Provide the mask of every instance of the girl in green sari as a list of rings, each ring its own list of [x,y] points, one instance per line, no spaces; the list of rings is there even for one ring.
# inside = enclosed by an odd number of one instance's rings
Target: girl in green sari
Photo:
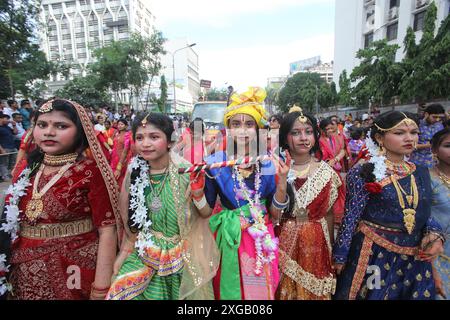
[[[121,249],[114,266],[115,277],[107,296],[107,300],[165,300],[188,299],[213,299],[211,280],[217,271],[219,256],[212,234],[208,227],[208,220],[191,203],[189,196],[189,176],[178,175],[178,168],[190,166],[189,163],[171,153],[173,128],[172,120],[163,114],[150,114],[144,117],[137,117],[133,125],[133,136],[138,154],[130,163],[121,194],[120,204],[126,230]]]

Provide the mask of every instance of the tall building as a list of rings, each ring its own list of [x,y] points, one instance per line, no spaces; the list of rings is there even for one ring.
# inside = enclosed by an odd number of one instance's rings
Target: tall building
[[[41,46],[50,61],[71,64],[70,78],[77,75],[84,75],[88,64],[93,62],[92,51],[96,48],[107,45],[113,41],[128,39],[131,33],[139,33],[146,37],[151,34],[155,18],[151,13],[148,7],[144,4],[144,0],[43,0],[41,4],[41,20],[43,27],[41,31]],[[67,80],[58,75],[49,84],[50,90],[53,91],[63,86]]]
[[[199,63],[199,57],[194,46],[189,47],[192,43],[185,38],[176,38],[174,39],[169,39],[165,44],[166,55],[162,57],[163,73],[168,84],[168,102],[172,106],[171,111],[179,113],[184,112],[191,112],[193,107],[193,103],[197,102],[200,92]],[[176,85],[175,87],[176,111],[173,106],[174,98],[173,86],[174,80]],[[175,80],[174,77],[174,69],[175,71]]]
[[[322,63],[320,56],[316,56],[311,58],[290,63],[290,75],[300,72],[307,73],[317,73],[321,75],[319,76],[329,84],[333,81],[333,62],[327,63]]]
[[[421,39],[424,22],[425,13],[430,3],[434,1],[438,9],[437,20],[437,27],[449,15],[450,0],[336,0],[335,9],[335,47],[334,70],[334,81],[338,86],[340,74],[345,70],[350,74],[354,67],[358,65],[359,61],[355,56],[358,50],[367,47],[374,41],[385,39],[391,44],[398,44],[401,48],[397,51],[396,60],[401,61],[405,55],[403,41],[406,35],[407,27],[412,27],[416,34],[417,42]]]

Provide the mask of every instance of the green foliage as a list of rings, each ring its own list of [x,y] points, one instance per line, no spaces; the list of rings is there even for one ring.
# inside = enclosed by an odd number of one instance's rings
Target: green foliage
[[[391,98],[397,94],[397,90],[402,74],[402,70],[395,61],[395,55],[400,46],[396,45],[389,45],[386,40],[374,41],[370,47],[358,51],[356,57],[361,60],[360,65],[354,68],[350,77],[351,81],[358,84],[353,88],[353,95],[356,101],[359,106],[367,106],[370,101],[377,104],[384,104],[389,103]]]
[[[434,3],[431,3],[425,16],[423,34],[422,38],[419,44],[415,44],[415,36],[412,28],[408,29],[407,35],[404,42],[406,54],[405,58],[400,64],[404,73],[399,88],[400,97],[403,102],[407,102],[411,101],[422,102],[437,98],[450,98],[450,87],[447,82],[450,76],[450,15],[443,21],[436,35],[435,34],[435,23],[437,16],[437,9]]]
[[[340,82],[339,103],[345,105],[367,106],[370,102],[377,104],[389,104],[394,96],[399,96],[401,101],[405,103],[412,102],[423,102],[439,98],[450,98],[450,87],[447,82],[450,77],[450,15],[442,22],[436,34],[437,7],[434,2],[430,2],[425,15],[421,41],[416,44],[416,34],[412,28],[408,28],[404,39],[405,57],[401,62],[395,62],[395,56],[398,49],[398,45],[389,45],[385,40],[374,42],[370,47],[358,51],[357,58],[361,59],[361,64],[353,69],[349,80],[344,72],[340,76]]]
[[[160,87],[160,93],[161,91],[160,97],[157,101],[158,108],[160,112],[165,113],[166,111],[166,106],[168,95],[168,86],[164,75],[161,76]]]
[[[161,68],[160,55],[165,53],[163,46],[165,40],[160,32],[155,31],[150,37],[146,38],[138,34],[133,34],[130,39],[114,42],[107,46],[94,50],[94,56],[97,61],[90,65],[90,70],[99,80],[100,87],[109,89],[117,94],[121,90],[130,88],[135,96],[139,96],[143,88],[154,76],[158,75]]]
[[[46,78],[53,68],[52,64],[48,62],[43,52],[40,51],[37,42],[36,33],[38,22],[38,10],[40,1],[34,0],[5,0],[1,2],[0,11],[0,72],[2,75],[0,79],[1,86],[0,93],[4,96],[14,97],[17,92],[21,92],[25,96],[29,95],[33,89],[33,82],[37,79],[41,79]]]
[[[316,99],[319,99],[319,89],[325,84],[326,86],[325,80],[321,79],[319,74],[315,73],[297,73],[287,80],[286,84],[278,94],[278,105],[282,112],[287,112],[292,105],[296,104],[301,106],[305,111],[312,112],[315,110],[316,104]],[[324,96],[324,102],[326,99]]]
[[[85,77],[79,77],[75,78],[67,83],[64,87],[56,92],[56,96],[67,99],[73,100],[86,107],[100,107],[106,104],[110,104],[110,98],[105,89],[102,88],[101,81],[94,75],[89,75]]]
[[[206,94],[206,97],[207,101],[227,101],[227,98],[228,92],[226,88],[217,89],[219,88],[213,88],[209,90],[208,90]]]

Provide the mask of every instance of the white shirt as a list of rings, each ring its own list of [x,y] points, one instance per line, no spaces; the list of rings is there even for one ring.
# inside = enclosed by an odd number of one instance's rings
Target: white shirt
[[[21,140],[23,136],[26,132],[26,131],[23,127],[22,123],[18,123],[17,121],[16,125],[17,131],[18,132],[15,136],[15,138]],[[12,129],[14,128],[12,124],[7,125]]]
[[[95,125],[94,128],[96,130],[102,132],[106,130],[105,126],[99,123]]]
[[[9,115],[12,120],[12,114],[17,113],[21,113],[17,110],[19,109],[15,110],[11,109],[13,108],[7,107],[3,109],[3,114]]]

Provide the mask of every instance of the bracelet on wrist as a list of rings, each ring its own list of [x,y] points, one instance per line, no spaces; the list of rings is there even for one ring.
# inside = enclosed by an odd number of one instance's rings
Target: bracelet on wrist
[[[273,198],[272,203],[275,208],[279,210],[283,210],[287,208],[289,204],[290,200],[289,195],[286,195],[286,201],[283,203],[278,202],[275,196]]]
[[[203,195],[200,200],[195,200],[197,199],[193,198],[193,202],[194,204],[197,208],[197,209],[201,210],[205,207],[206,207],[207,204],[206,197]]]

